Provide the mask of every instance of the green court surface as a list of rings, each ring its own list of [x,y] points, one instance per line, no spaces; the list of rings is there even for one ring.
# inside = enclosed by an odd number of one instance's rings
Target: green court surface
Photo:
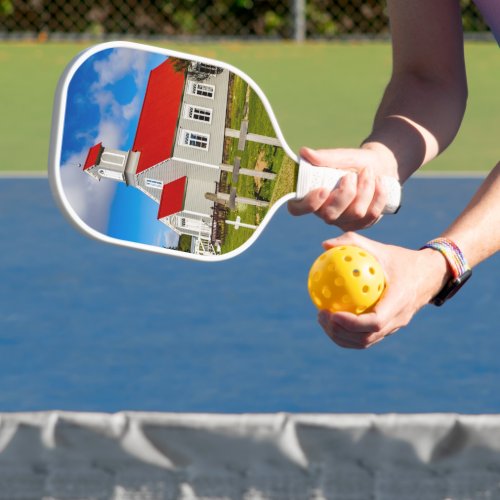
[[[302,144],[314,147],[352,147],[357,145],[370,130],[371,121],[391,69],[390,44],[383,42],[308,43],[301,45],[279,42],[246,43],[240,42],[181,44],[172,42],[161,46],[223,60],[241,68],[261,86],[271,103],[288,144],[296,151]],[[66,64],[87,44],[67,43],[2,43],[0,47],[0,171],[42,171],[46,169],[49,142],[52,102],[57,81]],[[470,42],[465,45],[469,80],[469,104],[462,128],[454,143],[445,153],[425,168],[442,171],[477,171],[490,169],[498,160],[497,132],[500,128],[497,85],[500,80],[500,63],[497,46],[493,43],[481,42]]]

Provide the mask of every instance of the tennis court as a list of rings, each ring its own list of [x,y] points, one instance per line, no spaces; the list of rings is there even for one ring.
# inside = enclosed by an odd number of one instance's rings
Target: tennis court
[[[498,423],[500,382],[498,308],[500,261],[498,254],[477,267],[469,284],[443,308],[427,307],[405,329],[366,352],[338,349],[322,332],[306,290],[307,271],[321,250],[320,242],[340,232],[314,217],[292,218],[283,206],[251,249],[226,263],[202,264],[110,246],[83,237],[65,221],[53,202],[45,172],[53,91],[60,71],[84,44],[9,43],[0,45],[2,96],[0,179],[0,408],[1,414],[0,499],[138,499],[197,498],[294,499],[499,499]],[[384,43],[359,44],[225,43],[169,47],[222,59],[245,70],[263,87],[274,109],[291,148],[354,145],[368,127],[390,68],[390,47]],[[377,240],[417,248],[440,232],[456,216],[498,158],[489,131],[499,129],[498,112],[491,101],[500,73],[497,49],[492,43],[467,43],[471,99],[462,130],[454,145],[421,176],[405,184],[402,210],[364,233]],[[337,102],[330,108],[325,105],[333,93]]]
[[[0,330],[1,347],[0,408],[10,411],[53,409],[114,412],[119,410],[229,412],[426,412],[497,413],[500,409],[498,352],[499,348],[497,298],[500,293],[498,255],[476,268],[473,279],[458,297],[442,308],[429,307],[421,311],[409,327],[367,352],[351,352],[335,347],[315,322],[316,312],[307,294],[306,283],[309,266],[321,251],[320,242],[339,231],[312,217],[292,218],[283,207],[248,252],[223,264],[201,264],[100,244],[79,234],[62,218],[53,203],[46,179],[5,179],[1,179],[1,239],[3,243]],[[412,179],[405,188],[403,209],[396,217],[388,217],[366,233],[375,239],[416,248],[445,226],[481,181],[477,178]]]
[[[0,406],[2,413],[1,498],[110,499],[337,499],[494,499],[499,493],[497,417],[463,415],[500,412],[498,310],[500,260],[497,256],[476,268],[471,283],[444,308],[426,307],[407,328],[366,352],[340,350],[320,331],[305,286],[308,267],[320,251],[319,242],[335,232],[313,217],[294,219],[281,209],[257,243],[240,257],[220,264],[201,264],[109,246],[85,238],[68,225],[54,207],[46,178],[1,178],[0,183],[0,238],[3,243],[0,296]],[[386,218],[368,234],[379,240],[416,247],[445,225],[479,183],[480,178],[417,178],[408,182],[400,215]]]

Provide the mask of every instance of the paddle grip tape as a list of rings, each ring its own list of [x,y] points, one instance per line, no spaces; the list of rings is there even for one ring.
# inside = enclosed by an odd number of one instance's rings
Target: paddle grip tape
[[[341,178],[350,171],[326,167],[322,167],[314,166],[300,157],[299,170],[296,194],[298,199],[303,198],[306,194],[315,189],[323,187],[333,190],[337,185]],[[380,179],[387,198],[386,205],[383,211],[384,214],[394,214],[399,210],[401,203],[401,197],[402,191],[401,186],[395,178],[385,176]]]

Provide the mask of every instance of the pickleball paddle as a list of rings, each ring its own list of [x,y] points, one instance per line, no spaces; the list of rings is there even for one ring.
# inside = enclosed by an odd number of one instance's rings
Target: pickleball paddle
[[[81,53],[68,65],[59,82],[55,98],[49,164],[49,178],[54,195],[62,211],[79,230],[99,240],[134,248],[203,261],[222,260],[239,254],[253,243],[279,207],[290,199],[302,197],[314,188],[325,187],[333,189],[346,171],[311,165],[292,152],[284,139],[268,100],[255,82],[240,70],[223,62],[160,48],[126,42],[111,42],[94,46]],[[388,199],[384,212],[393,214],[400,206],[401,188],[397,180],[387,177],[382,180]]]

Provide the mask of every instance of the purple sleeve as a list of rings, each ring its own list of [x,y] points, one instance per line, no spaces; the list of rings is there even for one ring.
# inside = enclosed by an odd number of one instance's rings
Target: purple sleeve
[[[477,6],[481,12],[486,22],[489,26],[498,44],[500,45],[500,0],[474,0]]]

